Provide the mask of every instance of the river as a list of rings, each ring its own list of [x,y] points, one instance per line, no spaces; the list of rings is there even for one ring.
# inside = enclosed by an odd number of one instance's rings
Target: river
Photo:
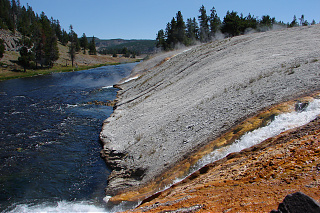
[[[115,99],[117,90],[111,86],[118,82],[121,78],[126,77],[137,63],[131,63],[104,67],[76,72],[58,73],[30,78],[17,79],[0,82],[0,165],[0,211],[5,212],[11,211],[18,212],[47,211],[105,211],[104,189],[107,185],[107,178],[110,172],[99,154],[101,147],[99,140],[99,135],[103,121],[113,112],[112,107],[100,105],[89,104],[94,101],[103,102]]]

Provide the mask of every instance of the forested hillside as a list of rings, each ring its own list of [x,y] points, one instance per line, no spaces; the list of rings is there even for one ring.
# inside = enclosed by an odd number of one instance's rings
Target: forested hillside
[[[18,42],[20,56],[18,60],[19,64],[24,67],[24,71],[28,68],[36,69],[39,67],[43,68],[45,67],[49,68],[53,66],[54,62],[59,59],[58,41],[59,42],[66,47],[68,44],[70,57],[73,63],[76,53],[81,50],[80,41],[71,24],[69,33],[65,30],[61,28],[59,20],[52,18],[48,18],[43,11],[40,15],[34,12],[31,6],[27,5],[26,7],[21,5],[19,0],[0,0],[0,26],[2,30],[10,30],[14,36],[18,33],[20,38]],[[95,46],[81,46],[84,50],[90,47],[95,50]],[[5,44],[4,39],[0,43]],[[91,54],[96,54],[93,50]],[[5,45],[8,49],[8,44]]]
[[[132,55],[151,54],[155,52],[156,45],[156,41],[154,40],[125,40],[121,39],[101,40],[100,39],[96,41],[96,47],[98,48],[98,52],[101,54],[108,54],[117,55],[115,54]]]
[[[167,50],[173,49],[177,47],[177,45],[183,45],[188,46],[196,44],[198,42],[204,43],[209,41],[226,37],[231,37],[246,33],[267,31],[276,27],[281,28],[313,25],[317,23],[314,19],[310,24],[303,15],[298,19],[294,14],[292,22],[288,23],[285,23],[281,21],[277,21],[275,17],[271,17],[268,15],[263,15],[260,19],[249,13],[246,17],[241,12],[240,16],[236,11],[228,11],[222,21],[217,14],[217,10],[213,7],[210,11],[211,12],[208,16],[206,8],[202,5],[199,11],[198,19],[194,18],[188,18],[186,22],[184,20],[181,11],[177,11],[176,17],[173,17],[171,21],[167,23],[165,31],[162,29],[158,31],[156,39],[157,41],[157,47]]]

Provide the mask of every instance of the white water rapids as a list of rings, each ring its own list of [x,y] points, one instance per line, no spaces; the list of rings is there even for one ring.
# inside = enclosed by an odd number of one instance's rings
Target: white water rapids
[[[296,112],[284,113],[276,116],[274,120],[268,125],[247,133],[234,143],[230,145],[220,149],[214,151],[199,161],[193,170],[194,171],[209,163],[213,162],[220,159],[233,152],[238,152],[244,149],[260,143],[266,139],[277,135],[284,131],[307,124],[314,119],[320,114],[320,99],[314,99],[308,106],[305,111],[300,112]],[[96,206],[89,202],[72,202],[63,201],[53,204],[49,204],[45,203],[40,205],[33,206],[29,206],[26,204],[15,205],[17,206],[10,212],[108,212],[123,211],[126,209],[121,206],[117,206],[110,210],[104,209],[106,208]]]

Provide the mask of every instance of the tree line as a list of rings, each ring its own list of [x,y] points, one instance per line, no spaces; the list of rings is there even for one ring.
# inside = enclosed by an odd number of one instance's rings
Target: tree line
[[[249,15],[245,16],[234,11],[229,12],[228,10],[222,22],[214,7],[210,10],[211,14],[207,15],[206,8],[202,5],[199,10],[199,14],[198,19],[194,18],[188,18],[186,22],[184,20],[181,11],[177,11],[176,17],[173,17],[171,21],[167,23],[165,31],[164,29],[159,30],[156,36],[156,46],[164,50],[170,50],[175,48],[179,45],[189,46],[200,42],[204,43],[213,40],[220,35],[224,37],[231,37],[243,34],[250,30],[261,31],[271,30],[275,24],[285,27],[305,26],[310,24],[304,17],[303,14],[299,20],[294,15],[293,21],[289,23],[278,22],[274,17],[272,18],[268,15],[264,15],[259,19],[249,13]],[[315,20],[312,20],[311,25],[316,24]]]
[[[102,48],[99,50],[99,54],[105,55],[110,54],[114,57],[118,57],[118,55],[122,55],[123,57],[130,58],[128,57],[134,58],[137,56],[135,55],[140,55],[140,53],[133,50],[131,50],[126,47],[121,47],[123,48]]]
[[[84,33],[80,39],[74,31],[71,24],[70,27],[69,32],[61,28],[59,20],[55,20],[51,16],[50,20],[43,12],[39,15],[34,12],[31,6],[27,5],[27,7],[21,5],[19,0],[0,0],[0,29],[11,30],[14,34],[17,31],[21,33],[22,37],[20,41],[20,56],[18,60],[26,72],[26,68],[31,68],[35,69],[39,67],[44,68],[44,67],[48,68],[52,67],[55,61],[59,59],[59,55],[58,42],[65,46],[69,46],[69,55],[73,65],[77,53],[79,53],[82,49],[85,54],[88,49],[90,54],[96,54],[94,38],[89,44]],[[0,48],[3,44],[3,39],[0,43]]]

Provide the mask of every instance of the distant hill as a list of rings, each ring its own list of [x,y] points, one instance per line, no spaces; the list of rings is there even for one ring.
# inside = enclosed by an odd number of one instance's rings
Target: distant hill
[[[116,49],[117,50],[122,49],[126,47],[128,50],[132,51],[137,52],[140,54],[150,54],[154,52],[156,48],[156,40],[138,40],[132,39],[134,40],[116,39],[103,39],[95,38],[95,40],[96,46],[98,51],[108,50],[112,50]],[[92,41],[92,37],[88,37],[88,42]]]

